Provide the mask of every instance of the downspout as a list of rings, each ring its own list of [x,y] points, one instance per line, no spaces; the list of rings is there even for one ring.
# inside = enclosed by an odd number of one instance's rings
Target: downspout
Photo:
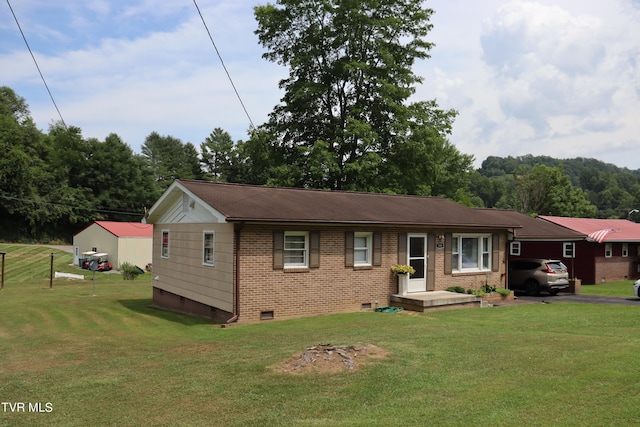
[[[240,295],[239,289],[240,267],[240,243],[241,231],[244,226],[244,222],[240,222],[242,223],[235,224],[234,228],[235,242],[234,255],[235,261],[234,284],[234,299],[235,301],[234,314],[231,318],[226,321],[226,324],[230,324],[238,321],[240,313],[240,303],[239,299]]]

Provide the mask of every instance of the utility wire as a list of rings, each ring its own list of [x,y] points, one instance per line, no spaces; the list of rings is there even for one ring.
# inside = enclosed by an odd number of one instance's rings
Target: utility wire
[[[64,126],[64,128],[68,130],[67,126],[57,105],[54,98],[42,73],[35,57],[29,45],[25,35],[14,12],[9,0],[6,1],[10,9],[12,14],[21,34],[24,41],[29,51],[42,80],[57,112],[60,117],[61,121]]]
[[[114,210],[95,208],[74,206],[66,204],[43,201],[39,201],[32,198],[28,198],[11,196],[3,194],[0,194],[0,199],[10,200],[13,201],[28,202],[41,205],[55,206],[77,210],[90,212],[94,212],[125,215],[132,216],[142,216],[144,212],[134,211],[124,211]]]
[[[204,26],[209,36],[211,42],[221,62],[223,68],[243,109],[250,123],[252,129],[256,129],[251,118],[239,94],[227,69],[219,51],[215,43],[202,14],[196,0],[192,0],[200,16]]]

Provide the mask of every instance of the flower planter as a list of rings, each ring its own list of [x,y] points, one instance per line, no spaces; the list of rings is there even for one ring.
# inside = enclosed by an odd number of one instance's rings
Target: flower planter
[[[490,294],[486,294],[481,297],[483,301],[485,301],[489,303],[497,303],[506,301],[510,301],[514,300],[514,292],[512,291],[507,295],[503,295],[499,293],[495,292]]]
[[[407,273],[403,274],[397,274],[398,280],[398,294],[402,295],[406,295],[408,292],[409,283],[409,279],[410,275]]]

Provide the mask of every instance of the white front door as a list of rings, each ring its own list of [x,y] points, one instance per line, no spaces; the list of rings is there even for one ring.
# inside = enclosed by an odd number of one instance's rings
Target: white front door
[[[408,264],[412,266],[415,270],[414,274],[409,277],[408,292],[426,292],[427,288],[426,283],[427,240],[427,234],[408,234],[408,246],[407,250],[408,260]]]

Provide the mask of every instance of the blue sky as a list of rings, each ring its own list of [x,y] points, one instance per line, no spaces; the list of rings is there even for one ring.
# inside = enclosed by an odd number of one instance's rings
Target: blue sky
[[[640,168],[640,25],[640,0],[511,1],[497,0],[432,0],[424,3],[435,11],[428,41],[436,43],[429,59],[417,63],[413,70],[425,80],[415,93],[415,100],[436,99],[441,107],[459,111],[450,140],[461,152],[475,156],[477,168],[487,156],[546,155],[557,158],[590,157],[635,170]],[[117,133],[136,153],[152,131],[198,145],[218,126],[229,132],[235,140],[246,139],[249,123],[204,28],[192,0],[67,0],[58,3],[47,0],[12,0],[12,6],[66,123],[81,128],[84,137],[103,139],[110,133]],[[201,0],[197,2],[230,74],[255,126],[262,124],[282,96],[277,82],[287,75],[287,69],[264,60],[255,33],[254,6],[267,1]],[[0,85],[9,86],[26,100],[37,126],[44,130],[59,118],[6,3],[0,7]]]

